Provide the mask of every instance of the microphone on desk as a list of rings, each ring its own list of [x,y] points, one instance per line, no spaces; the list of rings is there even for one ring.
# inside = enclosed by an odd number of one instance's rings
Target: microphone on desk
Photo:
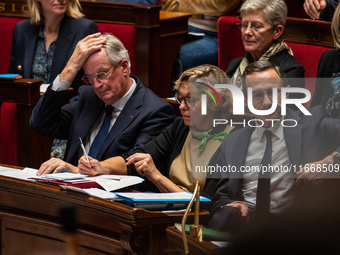
[[[77,224],[74,205],[68,203],[60,206],[59,211],[62,229],[65,234],[66,250],[66,254],[69,255],[78,255],[80,254],[78,245],[77,236],[76,231],[77,233]]]
[[[193,203],[196,198],[195,208],[195,212],[194,223],[190,225],[190,230],[189,235],[193,237],[196,241],[202,242],[203,240],[202,235],[203,237],[203,226],[199,224],[199,214],[200,190],[199,183],[197,180],[193,195],[188,205],[185,213],[182,219],[182,233],[184,248],[184,254],[189,254],[188,246],[186,237],[185,224]]]

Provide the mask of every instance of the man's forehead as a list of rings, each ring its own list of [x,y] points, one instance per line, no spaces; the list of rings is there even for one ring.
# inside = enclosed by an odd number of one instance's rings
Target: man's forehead
[[[97,65],[98,62],[103,63],[110,62],[106,51],[105,48],[102,47],[101,50],[93,52],[87,59],[84,64],[84,68],[85,67],[89,65],[92,65],[94,63]]]
[[[273,68],[268,70],[260,72],[254,72],[246,76],[246,86],[249,87],[264,87],[268,88],[273,87],[281,87],[282,85],[282,80]]]
[[[282,85],[282,80],[279,78],[248,78],[250,79],[246,79],[246,86],[249,87],[256,87],[258,88],[263,87],[267,88],[276,87],[281,87]]]

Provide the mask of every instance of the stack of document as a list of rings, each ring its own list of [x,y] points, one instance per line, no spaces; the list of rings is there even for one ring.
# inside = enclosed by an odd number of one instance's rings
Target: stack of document
[[[178,210],[186,208],[192,197],[192,194],[188,192],[161,193],[155,193],[123,192],[115,192],[116,196],[118,197],[115,201],[134,207],[143,208],[149,210]],[[201,204],[204,205],[212,200],[202,196],[201,195],[200,200]]]
[[[137,184],[141,183],[145,180],[142,178],[137,176],[117,175],[104,175],[92,177],[87,177],[89,176],[73,173],[65,172],[61,173],[49,174],[38,176],[36,175],[37,171],[36,169],[28,168],[21,170],[13,168],[0,166],[0,175],[21,179],[26,180],[37,181],[51,184],[56,185],[61,185],[77,187],[82,189],[89,188],[99,188],[103,189],[107,191],[112,191],[131,186]]]
[[[46,184],[62,185],[69,186],[81,188],[101,188],[101,186],[96,182],[91,180],[87,180],[85,175],[78,174],[66,172],[61,172],[63,173],[46,174],[38,177],[39,176],[29,178],[30,180],[34,180],[39,182],[48,183]]]

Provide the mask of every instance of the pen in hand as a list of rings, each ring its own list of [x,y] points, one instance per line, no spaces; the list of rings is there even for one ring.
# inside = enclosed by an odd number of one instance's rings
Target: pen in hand
[[[81,137],[79,137],[80,143],[80,145],[82,149],[87,161],[89,162],[89,159],[87,154],[83,143]]]

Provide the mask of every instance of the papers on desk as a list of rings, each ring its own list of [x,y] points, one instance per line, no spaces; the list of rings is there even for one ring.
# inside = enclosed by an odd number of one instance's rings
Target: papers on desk
[[[144,179],[138,176],[118,175],[98,175],[100,176],[90,177],[86,177],[85,179],[94,181],[97,183],[107,191],[112,191],[138,184],[143,182],[145,180]]]
[[[79,174],[66,172],[60,172],[62,173],[47,174],[40,176],[39,179],[49,180],[58,181],[67,181],[84,180],[86,176],[86,175]]]
[[[82,188],[96,188],[101,187],[107,191],[112,191],[137,184],[141,183],[145,180],[142,178],[137,176],[117,175],[104,175],[92,177],[87,177],[89,176],[73,173],[65,172],[61,173],[49,174],[41,176],[35,176],[38,170],[30,168],[26,168],[22,170],[13,168],[0,166],[0,175],[21,179],[26,180],[36,181],[48,183],[56,185],[65,185],[77,187]]]
[[[6,176],[9,177],[16,178],[20,179],[27,180],[30,178],[36,177],[37,170],[35,169],[30,168],[26,168],[22,170],[14,168],[0,166],[0,175]]]
[[[99,197],[105,199],[114,200],[118,197],[114,194],[116,193],[106,191],[101,189],[95,188],[92,188],[88,189],[81,189],[84,191],[89,194],[93,196]]]

